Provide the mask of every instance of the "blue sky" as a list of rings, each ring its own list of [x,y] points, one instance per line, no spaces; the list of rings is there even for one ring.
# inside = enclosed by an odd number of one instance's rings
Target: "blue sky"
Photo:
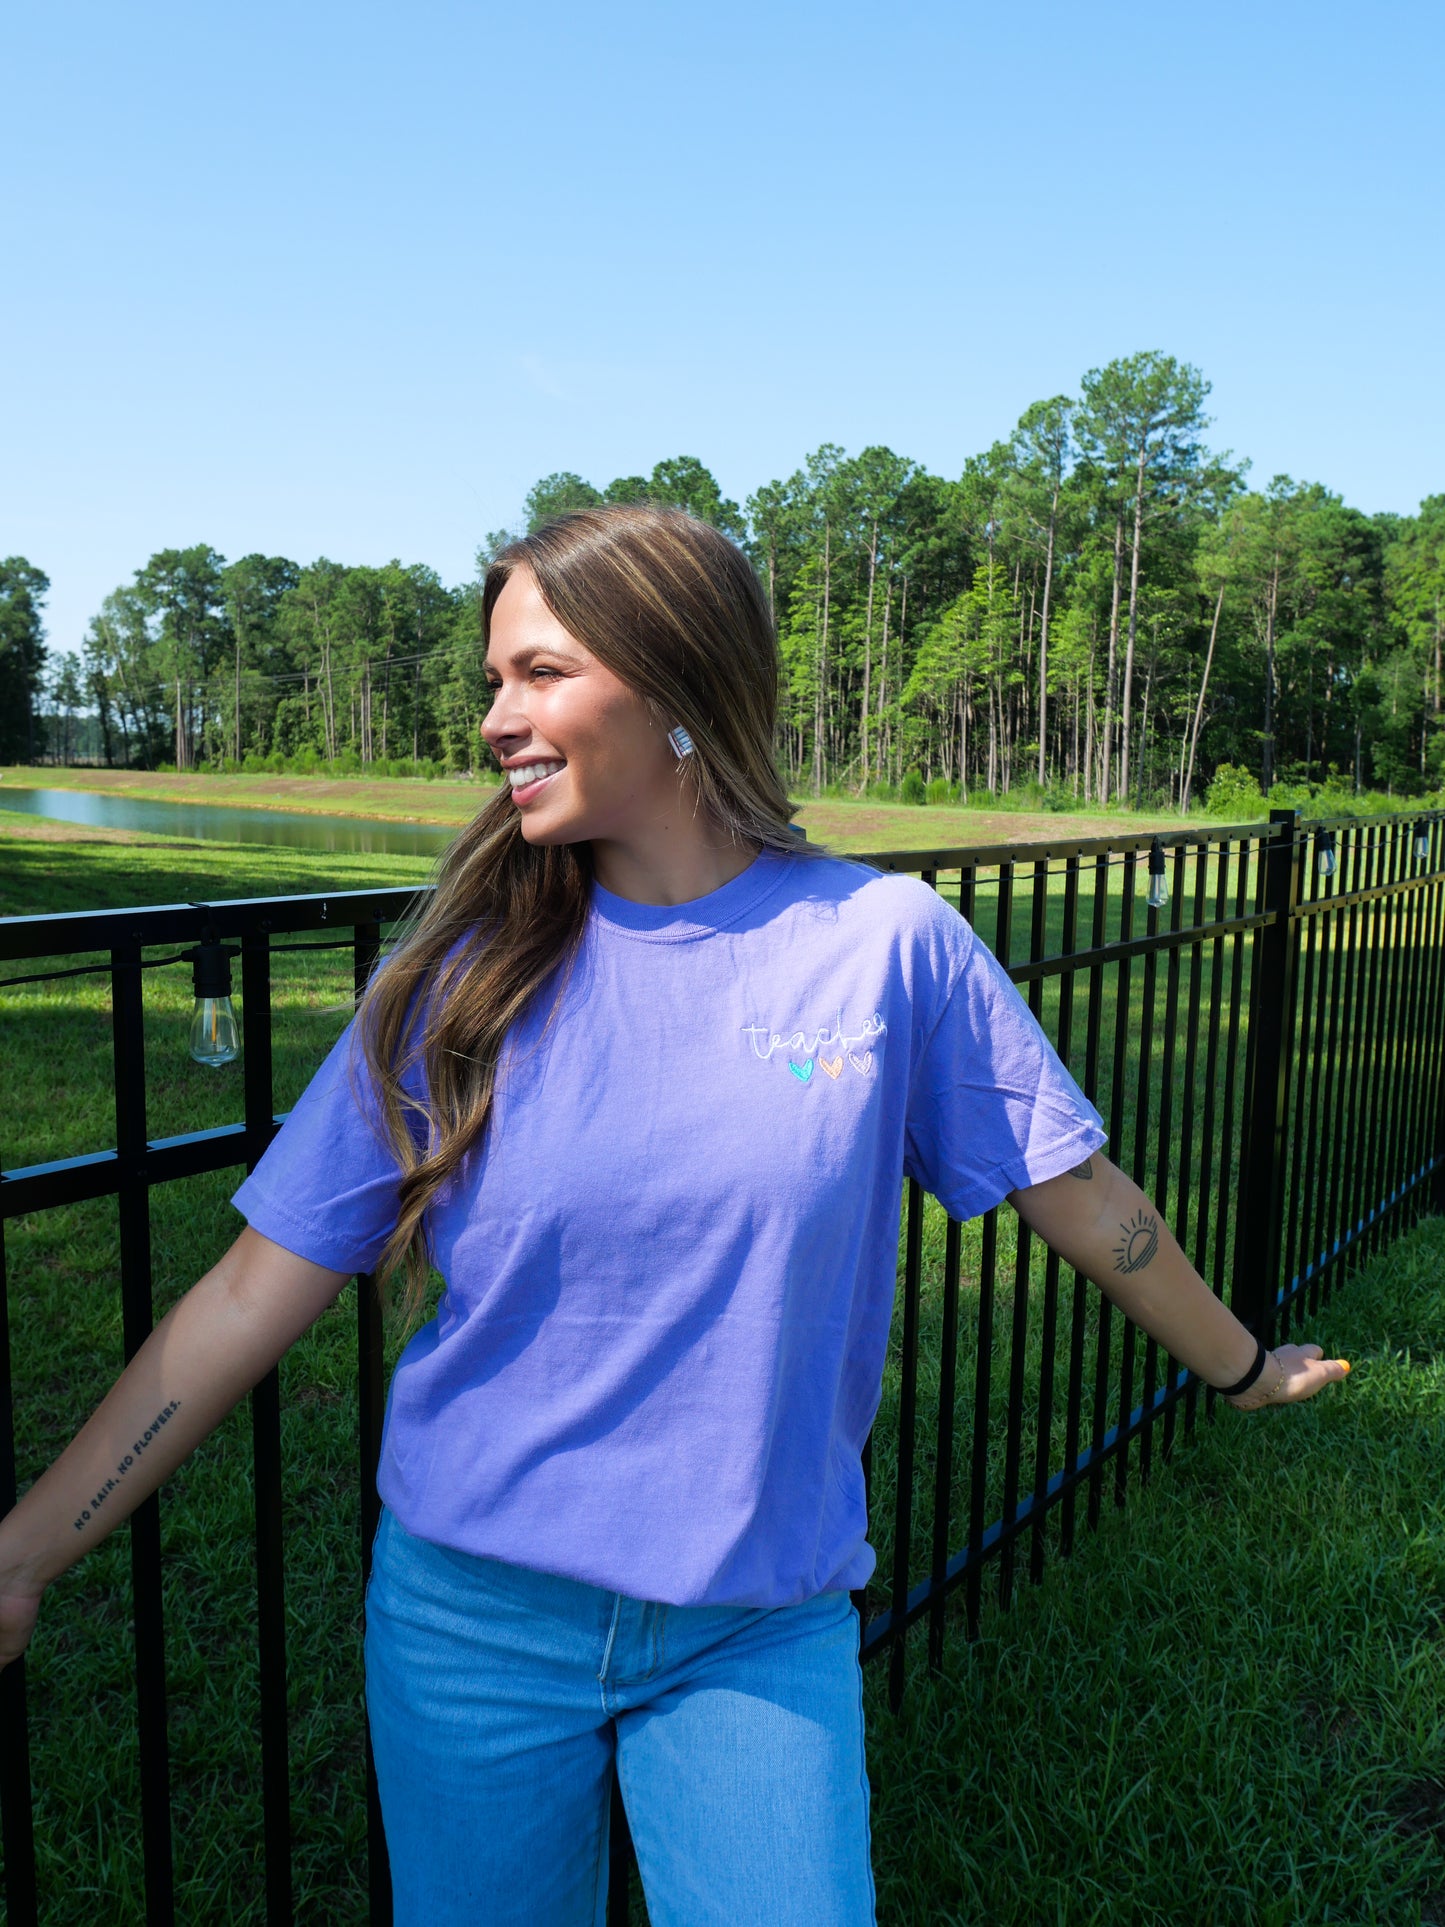
[[[724,10],[617,0],[610,7],[248,0],[246,7],[48,3],[8,11],[3,152],[7,280],[0,316],[6,458],[0,464],[0,553],[23,553],[52,577],[51,647],[76,648],[101,598],[159,547],[207,540],[231,557],[255,550],[348,561],[421,560],[460,581],[484,532],[515,522],[531,481],[564,466],[601,483],[679,452],[700,456],[737,500],[826,441],[890,446],[947,474],[1009,429],[1031,399],[1075,390],[1084,369],[1145,347],[1195,362],[1212,382],[1213,444],[1250,456],[1258,482],[1280,471],[1325,483],[1365,510],[1407,510],[1445,486],[1445,270],[1441,92],[1445,13],[1437,4],[1053,4],[1026,7],[745,0]]]

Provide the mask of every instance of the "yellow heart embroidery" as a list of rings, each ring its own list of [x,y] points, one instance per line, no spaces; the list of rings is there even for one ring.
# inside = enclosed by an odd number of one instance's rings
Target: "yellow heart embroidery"
[[[842,1055],[831,1061],[820,1055],[817,1060],[821,1068],[832,1078],[836,1080],[840,1076],[843,1063]]]

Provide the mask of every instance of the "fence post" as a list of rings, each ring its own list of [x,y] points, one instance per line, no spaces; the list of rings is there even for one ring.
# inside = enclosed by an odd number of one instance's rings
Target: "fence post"
[[[1436,1082],[1433,1139],[1430,1152],[1437,1162],[1430,1186],[1431,1208],[1435,1214],[1445,1214],[1445,1058],[1436,1054],[1425,1060],[1433,1066]],[[1442,864],[1442,844],[1440,818],[1433,817],[1428,830],[1431,849],[1429,865],[1438,875],[1431,893],[1433,899],[1431,913],[1421,926],[1426,934],[1428,982],[1432,987],[1438,983],[1436,958],[1430,951],[1430,937],[1437,948],[1445,944],[1445,921],[1440,914],[1439,902],[1442,886],[1438,879]],[[1438,1006],[1433,996],[1424,1008],[1431,1011]],[[1427,1023],[1422,1013],[1421,1024]]]
[[[1295,811],[1272,810],[1269,839],[1262,849],[1265,868],[1262,908],[1269,919],[1256,929],[1252,948],[1247,1090],[1249,1094],[1240,1163],[1241,1187],[1231,1304],[1236,1314],[1267,1345],[1272,1342],[1282,1255],[1282,1226],[1294,1002],[1295,934],[1291,917],[1299,896]]]
[[[0,1677],[0,1849],[3,1853],[3,1877],[0,1881],[0,1902],[12,1927],[34,1927],[39,1918],[31,1773],[23,1657],[10,1665]],[[17,1493],[4,1221],[0,1218],[0,1518],[9,1512],[17,1502]]]

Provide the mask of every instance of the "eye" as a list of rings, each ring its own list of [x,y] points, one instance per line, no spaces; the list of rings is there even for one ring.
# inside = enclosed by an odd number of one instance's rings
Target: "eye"
[[[559,672],[552,668],[542,665],[534,665],[530,672],[532,678],[557,679]]]

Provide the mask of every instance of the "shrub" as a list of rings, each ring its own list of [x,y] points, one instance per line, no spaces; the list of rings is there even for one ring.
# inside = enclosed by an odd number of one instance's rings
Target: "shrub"
[[[915,769],[910,769],[904,776],[900,789],[900,801],[906,804],[925,805],[929,800],[928,793],[920,773]]]
[[[1314,816],[1327,818],[1344,816],[1352,817],[1358,814],[1360,805],[1352,787],[1337,783],[1332,779],[1317,791],[1310,814]]]
[[[1205,808],[1209,815],[1241,821],[1256,820],[1264,811],[1264,798],[1260,786],[1251,772],[1241,766],[1225,763],[1218,766],[1206,794]]]
[[[1271,810],[1290,809],[1310,816],[1317,813],[1312,807],[1314,798],[1311,786],[1302,782],[1286,782],[1278,781],[1272,784],[1265,798],[1266,803]]]
[[[928,782],[926,789],[926,802],[930,805],[950,804],[954,800],[952,786],[945,777],[939,776]]]

